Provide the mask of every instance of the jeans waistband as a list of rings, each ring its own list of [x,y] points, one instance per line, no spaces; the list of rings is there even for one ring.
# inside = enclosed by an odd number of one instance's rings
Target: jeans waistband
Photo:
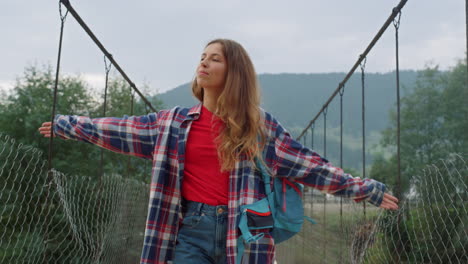
[[[228,206],[226,205],[222,205],[214,206],[198,202],[183,200],[182,205],[182,206],[184,213],[203,213],[206,215],[214,216],[219,215],[226,215],[227,217],[228,211]]]

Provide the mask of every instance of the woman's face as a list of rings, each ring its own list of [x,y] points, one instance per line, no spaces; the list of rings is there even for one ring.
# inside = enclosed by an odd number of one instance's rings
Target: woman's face
[[[222,50],[222,45],[219,43],[214,43],[207,46],[201,56],[201,60],[199,65],[197,68],[197,75],[196,79],[199,86],[205,89],[218,89],[222,90],[224,86],[226,78],[227,70],[227,63]]]

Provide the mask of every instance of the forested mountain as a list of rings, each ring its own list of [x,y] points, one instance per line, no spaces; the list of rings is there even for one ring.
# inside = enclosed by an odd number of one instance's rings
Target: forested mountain
[[[296,137],[319,111],[345,76],[345,73],[284,74],[259,74],[259,80],[262,91],[262,108],[271,113]],[[395,72],[388,73],[366,73],[364,80],[365,89],[366,151],[371,152],[380,139],[380,132],[389,126],[389,111],[396,108],[396,80]],[[343,111],[345,166],[361,168],[362,134],[362,84],[361,73],[352,76],[345,86],[343,97]],[[327,156],[337,164],[339,152],[340,96],[338,95],[331,103],[327,112]],[[177,105],[188,107],[198,103],[191,93],[190,84],[187,83],[165,93],[158,95],[158,98],[164,102],[165,107],[170,108]],[[401,97],[411,90],[417,78],[418,72],[414,71],[400,71]],[[314,132],[314,149],[324,154],[323,143],[323,115],[317,121]],[[368,164],[373,160],[370,152],[366,157]],[[310,133],[307,139],[310,145]]]
[[[264,109],[278,118],[282,124],[291,129],[295,127],[304,127],[321,108],[344,77],[344,73],[316,73],[312,74],[260,74],[259,79],[262,90],[262,105]],[[396,101],[395,78],[395,72],[382,74],[378,73],[369,73],[365,75],[365,97],[367,113],[366,120],[369,130],[380,130],[386,127],[389,109],[395,106]],[[344,99],[344,118],[353,121],[346,125],[353,131],[361,128],[361,74],[354,74],[345,86]],[[177,105],[182,106],[191,106],[197,103],[196,99],[192,96],[189,84],[187,83],[165,93],[158,95],[159,99],[163,101],[165,106],[169,108]],[[403,87],[411,87],[416,79],[418,73],[414,71],[402,71],[400,75],[400,81]],[[339,96],[337,96],[331,106],[329,111],[339,112]],[[339,124],[339,115],[332,115],[328,125],[333,127]]]
[[[259,74],[259,80],[262,91],[262,107],[275,116],[292,135],[295,139],[316,115],[344,77],[345,73],[284,74]],[[357,72],[345,85],[343,96],[343,164],[339,164],[340,146],[340,95],[336,96],[328,108],[325,121],[323,113],[317,120],[313,127],[303,139],[308,139],[303,144],[311,147],[334,163],[348,169],[352,168],[362,171],[363,160],[362,155],[362,76]],[[448,121],[451,114],[458,117],[453,120],[466,120],[462,116],[466,103],[451,101],[466,100],[466,96],[450,95],[450,86],[461,88],[458,75],[464,65],[460,62],[448,71],[441,71],[436,67],[419,71],[402,71],[400,75],[401,84],[402,112],[404,107],[427,107],[416,114],[401,117],[409,124],[416,125],[425,120],[430,131],[434,131],[441,125],[436,122]],[[46,150],[46,141],[37,136],[37,129],[41,123],[50,118],[51,89],[53,81],[51,69],[38,69],[33,67],[27,68],[10,95],[2,95],[0,102],[0,133],[12,136],[25,143]],[[394,144],[389,143],[389,136],[396,131],[395,115],[391,118],[396,109],[395,72],[387,73],[366,73],[364,77],[365,95],[365,105],[366,167],[372,166],[376,155],[387,159],[394,155]],[[101,116],[102,109],[101,103],[91,95],[86,83],[78,77],[61,78],[58,113]],[[120,116],[129,112],[131,99],[129,89],[123,81],[118,78],[110,83],[110,98],[107,115]],[[157,104],[157,109],[170,108],[176,105],[190,107],[197,103],[191,94],[189,83],[149,99]],[[66,172],[76,172],[88,167],[75,162],[68,162],[68,157],[75,161],[79,158],[73,156],[79,153],[92,153],[84,151],[68,153],[67,142],[58,141],[58,145],[65,144],[57,159],[64,162],[57,162],[57,167]],[[464,128],[456,131],[452,128],[441,130],[453,133],[446,137],[462,142]],[[449,117],[434,118],[430,111],[440,111],[444,106]],[[433,102],[423,96],[437,94],[431,90],[433,86],[441,90],[447,89],[448,92],[430,98]],[[420,140],[422,133],[418,129],[414,137],[403,143],[407,146]],[[146,112],[141,101],[137,101],[137,108],[133,114],[142,114]],[[464,148],[456,147],[458,152]],[[457,146],[465,143],[453,143]]]

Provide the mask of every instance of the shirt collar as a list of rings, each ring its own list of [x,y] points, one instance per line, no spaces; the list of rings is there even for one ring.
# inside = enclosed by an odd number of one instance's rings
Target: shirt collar
[[[200,103],[196,105],[189,109],[188,113],[188,117],[189,116],[195,120],[197,120],[199,118],[201,111],[202,107],[202,103]]]

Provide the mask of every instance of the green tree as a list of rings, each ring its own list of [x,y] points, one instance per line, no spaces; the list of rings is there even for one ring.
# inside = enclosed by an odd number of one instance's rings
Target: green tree
[[[452,170],[462,170],[466,164],[444,171],[441,160],[453,159],[452,153],[458,153],[465,158],[468,145],[468,105],[467,101],[468,91],[466,65],[463,61],[459,61],[455,66],[447,71],[441,71],[436,67],[429,67],[420,72],[413,91],[401,99],[401,156],[402,182],[401,189],[403,193],[412,193],[409,199],[417,199],[425,202],[406,201],[400,224],[395,221],[387,229],[387,239],[392,240],[389,252],[399,252],[405,262],[414,263],[433,261],[437,257],[442,263],[465,258],[463,249],[466,245],[466,240],[455,240],[453,248],[446,249],[446,242],[459,236],[458,232],[463,228],[462,219],[466,219],[466,212],[463,207],[464,203],[460,199],[460,193],[466,193],[463,186],[455,183],[466,180],[466,176],[463,180],[457,178],[458,174],[448,172]],[[387,160],[382,157],[376,159],[371,170],[371,177],[395,184],[394,176],[397,172],[396,155]],[[395,148],[396,142],[396,113],[391,112],[392,126],[383,132],[382,145],[389,148]],[[430,232],[439,234],[436,240],[423,240],[426,236],[422,237],[415,235],[422,232]],[[415,184],[410,188],[410,181],[415,176],[420,176],[422,180],[430,184]],[[427,173],[431,168],[442,168],[440,172]],[[431,218],[432,225],[426,227],[424,219]],[[438,233],[440,226],[444,228],[443,232]],[[452,186],[456,189],[446,189],[446,186]],[[418,208],[411,208],[414,204],[418,204]],[[424,245],[432,245],[435,250]],[[416,251],[419,254],[409,254]],[[450,201],[450,205],[443,203]],[[437,237],[431,235],[427,237]]]
[[[46,154],[48,150],[48,141],[40,136],[37,130],[42,123],[50,120],[52,107],[54,78],[50,67],[41,69],[34,67],[29,67],[25,69],[23,76],[19,78],[12,92],[0,106],[0,132],[9,135],[18,141],[38,148]],[[95,103],[87,92],[88,88],[82,80],[76,77],[66,77],[64,76],[60,78],[57,95],[58,96],[57,113],[70,113],[80,115],[86,115],[95,107]],[[87,146],[78,146],[71,148],[59,140],[54,140],[54,149],[55,163],[54,167],[66,173],[84,173],[88,172],[84,166],[92,150]]]
[[[40,68],[32,66],[26,68],[23,74],[18,80],[11,94],[0,102],[0,132],[9,135],[18,141],[35,147],[47,154],[49,140],[41,137],[37,131],[41,124],[51,119],[53,96],[54,76],[50,67]],[[53,146],[53,167],[66,174],[76,174],[94,176],[100,174],[100,149],[85,143],[55,139]],[[99,117],[103,116],[103,99],[98,100],[91,93],[91,88],[78,76],[60,76],[58,89],[56,113]],[[107,107],[107,116],[121,117],[126,114],[130,116],[131,110],[132,94],[130,86],[121,78],[116,77],[109,80],[109,87]],[[149,176],[143,174],[148,171],[146,164],[141,166],[142,161],[132,161],[140,165],[130,163],[131,167],[140,169],[134,171],[127,169],[129,163],[122,155],[113,153],[105,155],[113,157],[104,164],[107,173],[117,173],[131,177],[137,177],[141,180],[149,181]],[[136,95],[133,101],[133,115],[145,115],[150,109]],[[153,97],[150,101],[155,109],[160,109],[162,105],[161,101]],[[148,90],[148,86],[144,86],[142,90]]]
[[[43,122],[49,121],[51,117],[54,78],[51,68],[28,67],[18,80],[12,92],[0,100],[0,136],[7,135],[19,142],[36,147],[44,152],[41,156],[25,147],[20,147],[6,140],[0,140],[0,214],[0,226],[4,227],[0,235],[8,238],[0,243],[0,262],[5,261],[13,263],[27,263],[35,259],[42,259],[43,252],[47,252],[49,262],[58,262],[63,256],[72,255],[76,245],[70,233],[64,230],[69,224],[65,217],[56,192],[52,187],[52,194],[47,195],[46,186],[56,186],[50,183],[43,162],[46,158],[49,140],[40,136],[37,130]],[[108,219],[116,208],[109,205],[115,202],[116,190],[101,185],[98,177],[101,175],[100,164],[101,150],[89,144],[67,140],[54,139],[53,148],[53,168],[72,177],[66,186],[73,195],[73,205],[76,212],[88,212],[77,220],[89,230],[93,230],[92,236],[96,235],[94,231],[99,227],[107,224],[103,219]],[[60,76],[56,113],[66,114],[85,115],[95,117],[102,116],[102,101],[92,95],[88,86],[81,78],[74,76]],[[151,163],[135,158],[130,159],[120,154],[105,151],[104,165],[106,174],[119,174],[129,178],[150,181]],[[120,78],[112,78],[109,83],[109,108],[108,115],[119,116],[130,113],[131,92],[129,86]],[[134,114],[139,115],[147,113],[142,100],[134,99]],[[84,246],[92,246],[90,240],[83,240]],[[153,99],[153,105],[160,106],[160,101]],[[45,235],[44,225],[50,227]],[[87,263],[86,259],[80,259],[80,263]],[[43,213],[48,210],[52,210],[51,214]],[[44,239],[49,241],[45,248]],[[90,209],[98,206],[98,210]],[[106,177],[107,182],[112,178]],[[100,204],[107,205],[100,208]]]
[[[15,154],[6,156],[4,151],[1,157],[3,170],[0,171],[0,185],[2,190],[0,202],[1,221],[2,226],[6,227],[4,232],[8,232],[10,240],[2,242],[0,254],[7,262],[28,263],[32,261],[25,256],[27,255],[31,258],[41,258],[44,251],[68,252],[66,244],[49,243],[46,249],[42,240],[52,237],[62,241],[69,240],[66,234],[51,229],[47,231],[50,236],[46,235],[43,227],[50,223],[56,227],[66,226],[66,221],[56,216],[45,219],[43,212],[49,208],[56,208],[58,202],[48,199],[45,186],[49,186],[45,163],[46,155],[38,155],[19,145],[8,145],[11,141],[2,141],[2,148],[7,148]],[[28,67],[17,81],[12,93],[3,100],[0,105],[0,132],[26,145],[32,145],[47,154],[48,140],[44,139],[38,134],[37,130],[41,123],[50,120],[51,116],[52,95],[51,91],[54,83],[54,78],[50,67],[41,69],[34,67]],[[63,77],[58,88],[58,96],[62,99],[57,106],[57,111],[72,111],[78,114],[86,114],[89,109],[93,107],[92,101],[86,92],[86,84],[76,77]],[[69,173],[81,168],[90,153],[89,146],[79,146],[74,149],[68,148],[56,139],[54,146],[54,152],[59,157],[53,167],[60,167]],[[21,248],[5,249],[9,245],[22,245]],[[28,246],[32,244],[32,248]]]
[[[444,123],[445,135],[447,137],[448,141],[446,146],[451,152],[464,153],[468,150],[468,99],[467,68],[465,63],[461,61],[445,75],[443,81],[445,85],[445,89],[443,91],[441,99],[444,102],[442,110]]]
[[[402,191],[408,190],[409,181],[413,175],[419,174],[424,167],[447,157],[448,153],[456,152],[461,153],[466,151],[468,142],[467,130],[468,126],[466,121],[468,116],[466,74],[466,65],[461,60],[457,65],[448,71],[441,71],[437,67],[429,67],[420,72],[413,91],[401,99],[401,148],[402,180]],[[396,114],[393,110],[391,114],[392,126],[384,131],[381,143],[384,147],[395,149],[396,145]],[[389,161],[379,160],[372,167],[372,175],[382,174],[389,175],[391,170],[396,175],[396,157],[391,157]]]
[[[397,167],[396,156],[392,156],[389,160],[385,159],[382,154],[378,154],[374,156],[374,160],[371,168],[369,177],[378,181],[383,182],[392,190],[395,190],[396,182],[396,177]]]

